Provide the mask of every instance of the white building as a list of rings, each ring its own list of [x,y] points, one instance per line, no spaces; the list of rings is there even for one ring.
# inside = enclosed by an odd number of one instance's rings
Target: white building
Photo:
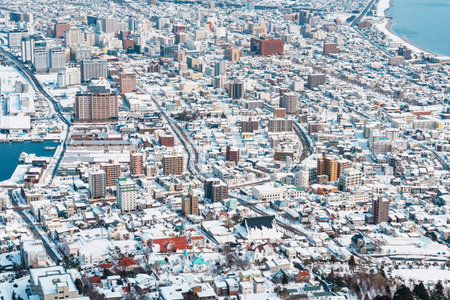
[[[136,185],[133,181],[123,178],[119,178],[117,182],[117,204],[122,212],[135,211],[137,204],[137,190]]]
[[[263,185],[255,186],[252,189],[252,194],[253,198],[254,198],[261,201],[280,201],[284,199],[285,195],[284,188],[282,187],[275,187],[271,184],[267,184]]]

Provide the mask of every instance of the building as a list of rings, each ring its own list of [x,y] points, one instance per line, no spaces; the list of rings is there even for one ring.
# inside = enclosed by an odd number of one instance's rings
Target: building
[[[106,176],[106,186],[109,187],[115,186],[118,178],[120,177],[121,173],[121,167],[119,163],[116,163],[110,162],[108,163],[104,163],[100,164],[100,168],[105,172]]]
[[[136,74],[134,73],[120,73],[119,83],[120,87],[120,94],[134,92],[137,90],[136,79]]]
[[[308,187],[310,183],[310,179],[309,181],[310,175],[310,170],[303,168],[295,173],[295,185],[298,187]]]
[[[23,261],[24,266],[34,268],[44,267],[48,265],[47,262],[48,256],[42,241],[37,239],[33,240],[25,240],[21,241],[21,254]]]
[[[340,190],[345,191],[356,188],[362,184],[362,173],[355,169],[351,168],[343,171],[343,173],[339,176],[338,187]]]
[[[63,38],[66,31],[70,29],[71,28],[71,24],[65,23],[58,23],[54,25],[54,34],[55,38]]]
[[[74,299],[79,298],[79,294],[74,282],[75,279],[71,276],[75,272],[67,272],[63,266],[55,266],[54,267],[40,268],[34,268],[30,269],[30,287],[33,294],[38,295],[40,300],[67,299]]]
[[[110,90],[109,84],[107,85],[102,82],[93,82],[88,87],[87,91],[78,91],[75,96],[74,111],[75,119],[82,122],[105,121],[110,121],[117,120],[118,114],[118,97],[116,92]]]
[[[211,197],[212,202],[221,202],[226,199],[228,199],[228,187],[225,183],[221,182],[220,182],[212,185],[212,199]]]
[[[133,181],[120,177],[117,181],[117,204],[122,212],[126,212],[135,211],[137,206],[137,199],[138,193],[136,185]]]
[[[204,182],[204,194],[205,198],[210,199],[214,198],[213,197],[213,186],[220,183],[220,181],[219,179],[211,178],[206,178]]]
[[[89,187],[91,198],[96,199],[104,198],[106,195],[106,173],[104,170],[100,169],[92,169],[94,168],[90,169],[88,173]]]
[[[223,75],[226,73],[226,66],[225,61],[216,61],[214,64],[214,76],[218,76]]]
[[[8,32],[8,44],[9,48],[14,49],[19,49],[21,48],[21,44],[22,38],[28,36],[29,34],[27,30],[13,30]]]
[[[352,163],[351,162],[346,160],[342,160],[338,161],[333,157],[329,157],[324,154],[323,157],[319,157],[317,160],[317,168],[316,166],[317,174],[318,176],[323,175],[327,175],[328,177],[328,181],[332,182],[337,181],[340,175],[344,170],[352,167]]]
[[[283,54],[284,50],[284,41],[281,39],[274,39],[256,38],[252,38],[250,44],[250,51],[255,54],[264,56],[275,55]]]
[[[334,54],[338,54],[339,52],[339,50],[336,43],[324,43],[323,46],[323,55]]]
[[[80,29],[76,28],[69,28],[71,29],[65,31],[64,34],[64,43],[65,47],[76,47],[85,42],[84,33]]]
[[[276,118],[274,119],[270,119],[268,125],[268,132],[274,133],[287,132],[292,132],[293,126],[293,120],[286,119],[280,118]]]
[[[175,145],[175,140],[174,136],[168,135],[159,135],[158,139],[159,143],[161,146],[170,147],[174,147]]]
[[[240,53],[238,49],[230,47],[225,49],[224,58],[233,62],[234,62],[238,61],[240,57]]]
[[[100,59],[86,59],[81,61],[81,70],[82,80],[83,82],[87,82],[91,80],[92,79],[107,78],[107,61]]]
[[[226,155],[225,160],[228,161],[234,161],[236,165],[237,164],[239,163],[240,155],[240,151],[239,149],[231,148],[231,146],[227,146],[226,149]]]
[[[252,133],[256,131],[258,131],[259,127],[258,121],[255,121],[249,120],[247,121],[242,121],[240,124],[241,132],[244,133]]]
[[[133,151],[133,152],[130,153],[130,173],[134,176],[139,176],[144,174],[144,154],[142,153],[137,153]]]
[[[33,57],[34,55],[33,62],[33,67],[35,71],[35,72],[39,73],[40,72],[47,72],[48,70],[48,51],[44,43],[40,45],[36,45],[34,46],[34,50]]]
[[[244,84],[241,82],[234,82],[229,84],[229,94],[232,99],[240,99],[244,97]]]
[[[34,64],[34,49],[35,45],[38,40],[38,37],[32,36],[26,36],[21,38],[21,50],[22,62]],[[40,43],[36,44],[39,45],[39,44]]]
[[[310,74],[309,76],[308,74],[307,85],[309,89],[312,89],[321,85],[327,84],[326,83],[326,75],[324,74]]]
[[[372,201],[372,211],[374,218],[374,224],[378,224],[384,222],[388,222],[389,218],[389,200],[386,199],[381,197],[376,198],[378,199]]]
[[[275,108],[274,115],[275,118],[286,118],[287,116],[286,112],[286,108]]]
[[[164,175],[180,175],[183,173],[184,169],[184,160],[183,156],[179,155],[165,155],[162,162],[163,164],[163,171]]]
[[[198,197],[195,196],[192,190],[191,189],[187,195],[184,194],[182,197],[182,211],[184,216],[193,215],[200,215],[200,211],[198,207]]]
[[[296,94],[292,92],[284,94],[280,97],[280,99],[279,108],[285,108],[287,114],[293,114],[297,113],[298,109],[298,99],[297,94]]]
[[[66,63],[66,56],[65,49],[61,47],[54,47],[49,49],[49,70],[52,72],[61,70],[65,69]]]

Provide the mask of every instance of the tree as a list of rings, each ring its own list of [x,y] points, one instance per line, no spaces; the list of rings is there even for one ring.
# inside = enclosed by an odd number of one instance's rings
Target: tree
[[[446,299],[444,295],[444,288],[441,282],[439,280],[438,282],[434,288],[431,292],[431,299],[434,300],[442,300]]]
[[[288,284],[289,280],[287,275],[285,274],[287,273],[284,273],[281,279],[282,284],[284,285]]]
[[[419,282],[421,283],[415,285],[413,291],[414,293],[419,299],[424,300],[430,300],[430,297],[425,287],[424,286],[423,282]]]
[[[81,278],[76,278],[76,280],[74,282],[77,289],[80,295],[81,293],[82,295],[83,288],[83,284],[81,280],[79,279]]]
[[[399,289],[398,288],[394,295],[393,300],[414,300],[415,298],[413,294],[409,288],[403,284],[402,284]]]
[[[352,255],[349,260],[348,263],[348,264],[351,269],[355,269],[354,268],[356,265],[355,259],[353,255]]]

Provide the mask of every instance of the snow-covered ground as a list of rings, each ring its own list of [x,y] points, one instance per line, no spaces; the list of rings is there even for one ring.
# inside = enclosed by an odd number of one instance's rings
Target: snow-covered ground
[[[400,276],[406,281],[410,279],[417,281],[423,281],[425,285],[432,282],[435,283],[440,280],[444,281],[450,279],[450,270],[431,268],[428,269],[424,268],[422,269],[400,269],[392,271],[393,276]]]

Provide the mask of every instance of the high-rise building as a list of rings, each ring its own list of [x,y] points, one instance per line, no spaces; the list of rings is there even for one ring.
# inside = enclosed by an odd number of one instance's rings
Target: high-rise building
[[[224,61],[216,61],[214,65],[214,76],[218,76],[223,75],[226,73],[226,66]]]
[[[21,44],[22,38],[28,36],[29,34],[27,30],[13,30],[8,32],[8,44],[9,48],[14,49],[19,49],[21,48]]]
[[[34,52],[35,42],[37,38],[34,36],[24,36],[26,37],[22,37],[21,44],[22,62],[27,63],[32,63],[33,65],[34,59]]]
[[[112,91],[109,86],[101,85],[96,85],[95,81],[88,87],[87,91],[78,91],[75,96],[74,111],[75,119],[79,121],[85,121],[89,122],[96,121],[112,121],[117,119],[118,115],[118,100],[116,92]]]
[[[297,113],[298,109],[298,103],[297,94],[291,92],[289,93],[284,94],[280,97],[280,101],[279,106],[286,109],[286,113],[289,114],[293,114]]]
[[[307,85],[309,89],[312,89],[321,85],[324,85],[326,82],[326,75],[324,74],[309,74],[308,77],[307,81]]]
[[[69,30],[71,26],[70,24],[66,23],[58,23],[54,25],[54,32],[55,38],[60,38],[64,37],[64,35],[65,31]]]
[[[104,198],[106,194],[106,174],[104,170],[101,170],[93,168],[91,170],[90,168],[88,175],[90,176],[88,177],[89,183],[89,188],[91,196],[91,198],[95,199]]]
[[[340,190],[345,191],[355,188],[361,185],[362,183],[362,173],[355,169],[351,168],[343,171],[343,173],[339,176],[338,187]]]
[[[142,153],[137,153],[133,151],[133,152],[130,153],[130,173],[134,176],[139,176],[144,174],[144,154]]]
[[[126,93],[135,92],[137,88],[136,83],[136,74],[134,73],[126,72],[128,73],[122,72],[124,73],[120,73],[119,81],[120,87],[120,92],[121,94]]]
[[[268,125],[268,132],[276,133],[285,132],[292,132],[293,126],[293,120],[280,118],[276,118],[274,119],[270,119]]]
[[[309,178],[310,172],[311,171],[305,168],[302,168],[302,169],[296,172],[295,175],[295,185],[298,187],[308,187],[310,182]]]
[[[184,170],[184,165],[183,167],[184,161],[183,156],[179,155],[165,155],[162,160],[163,166],[163,171],[164,175],[180,175],[182,174]]]
[[[204,182],[204,194],[205,198],[210,199],[212,199],[213,195],[213,186],[220,183],[220,181],[219,179],[211,178],[207,178]]]
[[[233,161],[237,164],[239,163],[240,155],[240,150],[232,147],[228,145],[226,148],[226,155],[225,160],[228,161]]]
[[[120,164],[116,163],[108,162],[110,163],[103,163],[99,166],[105,172],[106,176],[106,186],[108,187],[115,186],[118,178],[120,177],[121,173],[121,169]]]
[[[195,196],[192,190],[190,190],[188,194],[182,196],[182,211],[184,216],[193,215],[199,215],[200,213],[198,206],[198,197]]]
[[[374,217],[374,224],[378,224],[382,222],[387,222],[389,219],[389,200],[386,199],[381,197],[376,198],[378,199],[372,201],[372,210]]]
[[[137,206],[137,199],[138,193],[136,185],[133,181],[122,177],[119,177],[117,181],[117,204],[119,208],[120,208],[122,212],[126,212],[135,211]]]
[[[317,159],[317,165],[316,169],[317,175],[328,175],[328,181],[334,182],[338,180],[339,176],[343,173],[343,171],[352,167],[352,163],[347,160],[337,160],[336,158],[327,156],[325,154]]]
[[[49,69],[52,71],[57,71],[65,69],[66,63],[66,58],[65,49],[61,47],[54,47],[49,50]]]
[[[253,53],[264,56],[283,54],[284,50],[284,41],[281,39],[266,39],[262,38],[260,39],[256,38],[252,38],[250,44],[250,51]]]
[[[212,189],[213,190],[212,195],[212,202],[221,202],[226,199],[228,199],[228,187],[225,183],[221,182],[213,184]]]
[[[176,45],[180,44],[184,44],[186,40],[187,36],[188,35],[184,32],[179,32],[175,33],[175,43]]]
[[[338,47],[336,43],[324,43],[323,46],[323,55],[334,54],[338,54],[340,52]]]
[[[233,62],[235,62],[239,60],[240,56],[239,50],[236,48],[229,47],[231,48],[225,48],[224,58]]]
[[[90,59],[86,60],[82,60],[81,65],[82,82],[86,82],[92,79],[106,78],[107,76],[107,62],[106,60],[98,59]]]
[[[229,94],[232,99],[240,99],[244,97],[244,84],[240,82],[231,82],[229,86]]]
[[[260,128],[259,127],[258,121],[249,120],[247,121],[243,121],[240,123],[241,127],[241,132],[244,133],[251,133],[256,131]]]
[[[85,40],[83,31],[78,28],[69,28],[71,29],[65,31],[64,34],[64,43],[65,47],[74,47],[84,43]]]
[[[33,66],[35,71],[39,73],[40,72],[47,72],[48,70],[48,51],[45,45],[35,45],[34,50],[33,57],[34,55],[33,62]]]

